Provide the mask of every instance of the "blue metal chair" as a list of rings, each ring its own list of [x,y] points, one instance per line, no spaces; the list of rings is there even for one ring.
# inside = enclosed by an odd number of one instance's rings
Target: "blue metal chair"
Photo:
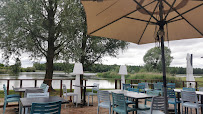
[[[160,96],[156,97],[154,97],[153,96],[152,101],[151,105],[150,110],[141,110],[143,111],[139,110],[138,109],[138,114],[166,114],[163,112],[164,108],[164,97]]]
[[[3,114],[5,113],[5,111],[7,103],[12,102],[19,102],[20,98],[20,95],[13,94],[11,95],[7,95],[7,90],[5,86],[5,84],[3,84],[4,94],[4,101]]]
[[[128,91],[136,92],[139,93],[139,89],[135,88],[128,88]]]
[[[162,96],[163,94],[163,84],[159,83],[154,83],[154,91],[156,91],[160,93]]]
[[[144,83],[138,83],[138,87],[137,87],[139,90],[140,91],[138,92],[145,93],[145,88],[146,84]]]
[[[31,114],[47,114],[45,113],[52,114],[60,114],[61,110],[61,101],[57,101],[57,102],[42,103],[32,103],[31,110]]]
[[[168,89],[167,92],[168,100],[168,104],[173,104],[174,106],[175,114],[177,114],[177,103],[179,103],[181,102],[177,100],[175,92],[173,89]]]
[[[136,111],[138,109],[134,108],[128,107],[126,103],[124,94],[112,93],[113,102],[113,106],[111,107],[113,107],[112,114],[114,113],[114,111],[118,113],[124,114],[128,114],[127,113],[132,111]]]
[[[131,88],[131,84],[124,84],[123,82],[123,90],[128,90],[128,88]]]
[[[167,83],[167,89],[175,89],[175,83]]]
[[[183,91],[196,91],[196,89],[194,88],[189,88],[183,87]]]
[[[98,91],[97,94],[98,99],[98,103],[97,114],[99,114],[99,109],[100,107],[104,108],[108,108],[109,110],[109,114],[111,114],[111,104],[110,95],[108,91]]]
[[[146,92],[148,93],[146,94],[154,96],[159,96],[160,92],[156,91],[153,91],[151,90]],[[146,98],[145,101],[145,106],[147,103],[147,101],[151,102],[152,100],[152,98]]]

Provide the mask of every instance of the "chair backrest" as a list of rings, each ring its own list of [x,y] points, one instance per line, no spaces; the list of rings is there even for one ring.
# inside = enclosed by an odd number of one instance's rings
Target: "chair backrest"
[[[157,84],[162,84],[163,86],[163,82],[157,82]]]
[[[61,101],[57,101],[57,102],[41,103],[32,103],[31,110],[31,114],[39,113],[42,114],[48,113],[49,114],[60,114],[61,110]]]
[[[138,89],[145,89],[146,84],[144,83],[138,83]]]
[[[39,90],[33,89],[26,89],[24,93],[24,97],[26,98],[28,93],[42,93],[38,91]],[[44,93],[44,90],[43,91]]]
[[[162,90],[163,86],[163,84],[159,83],[154,83],[154,89],[157,90]]]
[[[3,84],[4,94],[4,99],[7,99],[7,90],[5,84]]]
[[[198,103],[198,101],[197,96],[195,91],[181,91],[181,95],[182,101],[181,99],[182,103],[185,102],[194,102]]]
[[[45,92],[47,93],[27,93],[27,98],[32,98],[45,97],[49,97],[49,92]]]
[[[167,88],[170,89],[175,89],[175,83],[167,83]]]
[[[163,111],[164,109],[164,97],[160,96],[156,96],[158,97],[154,97],[153,96],[150,110],[150,114],[152,114],[153,110],[159,110]]]
[[[63,94],[66,94],[67,93],[67,89],[65,84],[62,84],[63,92]]]
[[[199,87],[199,91],[203,91],[203,87]]]
[[[40,86],[40,88],[42,88],[48,84],[46,84],[42,83]]]
[[[183,91],[196,91],[196,89],[195,88],[191,88],[183,87]]]
[[[123,90],[128,90],[128,88],[131,88],[131,84],[124,84],[123,82]]]
[[[49,86],[46,84],[41,84],[40,88],[43,89],[44,93],[47,92],[48,92]]]
[[[139,92],[139,89],[137,88],[128,88],[128,91]]]
[[[175,103],[176,101],[176,95],[174,90],[172,89],[167,89],[167,95],[168,99],[174,99]]]
[[[159,96],[159,92],[158,91],[154,91],[150,90],[146,92],[148,95],[157,96]]]
[[[94,82],[93,86],[96,86],[92,88],[92,92],[100,90],[99,89],[99,84],[95,83]]]
[[[127,108],[125,100],[125,98],[124,94],[116,93],[112,93],[113,104],[113,108],[119,106],[121,109],[122,107],[124,111],[127,112]]]
[[[100,89],[97,93],[98,101],[98,103],[103,102],[109,102],[111,105],[110,101],[111,103],[110,98],[110,93],[107,91],[100,91]]]

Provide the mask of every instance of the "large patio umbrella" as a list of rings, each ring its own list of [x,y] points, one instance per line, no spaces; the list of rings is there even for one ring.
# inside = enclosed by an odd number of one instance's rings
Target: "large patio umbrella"
[[[162,56],[163,74],[165,105],[165,112],[167,113],[168,104],[166,88],[166,77],[165,66],[164,45],[164,41],[171,40],[176,40],[194,38],[199,38],[203,37],[203,0],[81,0],[86,12],[87,25],[88,31],[88,35],[98,36],[121,40],[131,42],[138,44],[143,44],[157,42],[161,42]]]

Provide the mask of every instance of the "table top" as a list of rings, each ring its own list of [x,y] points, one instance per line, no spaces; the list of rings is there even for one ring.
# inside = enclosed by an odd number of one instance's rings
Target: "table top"
[[[195,91],[197,95],[203,95],[203,91]],[[182,90],[183,89],[174,89],[174,91],[180,93]]]
[[[72,86],[79,87],[98,87],[93,85],[89,86],[79,85],[74,85]]]
[[[48,96],[50,97],[45,97],[31,98],[20,98],[20,101],[22,105],[22,107],[31,107],[32,103],[44,103],[51,102],[62,101],[62,103],[70,103],[68,101],[58,96]]]
[[[27,90],[25,89],[36,90],[36,92],[41,92],[43,90],[41,88],[37,87],[24,87],[20,88],[14,88],[12,89],[16,92],[25,92]]]
[[[148,95],[144,93],[139,93],[125,90],[115,89],[117,90],[104,90],[107,91],[110,93],[112,92],[115,93],[121,93],[125,95],[123,96],[125,96],[137,99],[142,99],[155,97],[152,95]]]

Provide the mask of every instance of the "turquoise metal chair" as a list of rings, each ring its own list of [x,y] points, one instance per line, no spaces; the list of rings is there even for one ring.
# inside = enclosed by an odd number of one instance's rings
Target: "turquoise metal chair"
[[[139,93],[139,89],[135,88],[128,88],[128,91],[136,92]]]
[[[158,97],[154,97],[153,96],[151,105],[150,110],[138,110],[138,114],[166,114],[163,112],[164,108],[164,97],[160,96],[156,96]]]
[[[175,89],[175,83],[167,83],[167,89]]]
[[[154,83],[154,91],[156,91],[160,93],[162,96],[163,94],[163,84],[159,83]]]
[[[196,91],[196,89],[194,88],[189,88],[183,87],[183,91]]]
[[[153,91],[151,90],[146,92],[148,93],[146,94],[154,96],[159,96],[160,93],[157,91]],[[145,104],[146,106],[147,102],[151,102],[152,100],[152,98],[146,98],[145,100]]]
[[[20,95],[13,94],[11,95],[7,95],[7,90],[5,84],[3,84],[4,94],[4,101],[3,114],[5,113],[5,111],[7,103],[12,102],[19,102],[20,98]]]
[[[144,83],[138,83],[138,87],[137,87],[139,90],[140,91],[138,92],[145,93],[145,88],[146,84]]]
[[[131,84],[123,84],[123,90],[128,90],[128,88],[131,88]]]
[[[57,102],[41,103],[32,103],[31,110],[31,114],[60,114],[61,110],[61,101],[57,101]]]
[[[114,111],[121,114],[127,114],[129,112],[135,111],[138,109],[134,108],[128,107],[126,103],[124,94],[112,93],[113,102],[113,106],[111,107],[113,107],[112,114],[114,113]]]
[[[98,91],[97,94],[98,99],[98,103],[97,114],[99,114],[99,109],[100,107],[109,109],[109,114],[111,114],[111,104],[110,95],[108,91]]]
[[[177,114],[177,104],[181,102],[179,101],[178,100],[176,97],[175,91],[172,89],[168,89],[167,92],[168,100],[168,104],[173,104],[174,106],[174,108],[175,114]]]

